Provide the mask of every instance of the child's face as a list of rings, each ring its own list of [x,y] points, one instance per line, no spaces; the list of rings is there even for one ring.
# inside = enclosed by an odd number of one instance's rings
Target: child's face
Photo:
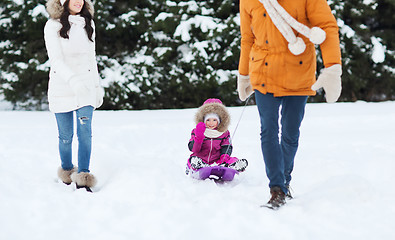
[[[217,128],[218,124],[218,120],[215,118],[208,118],[205,123],[205,124],[207,128],[212,130]]]

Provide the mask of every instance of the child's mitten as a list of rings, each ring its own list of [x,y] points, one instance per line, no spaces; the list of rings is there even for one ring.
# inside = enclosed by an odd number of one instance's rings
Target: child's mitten
[[[204,137],[204,133],[206,129],[206,125],[202,122],[199,122],[196,126],[195,130],[195,134],[196,140],[201,141],[203,141]]]
[[[199,122],[196,126],[195,131],[194,143],[191,151],[195,153],[200,152],[203,142],[204,138],[204,134],[206,127],[204,123],[203,122]]]

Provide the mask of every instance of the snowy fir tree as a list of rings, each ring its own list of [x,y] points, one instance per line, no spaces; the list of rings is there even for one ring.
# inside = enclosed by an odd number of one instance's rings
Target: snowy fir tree
[[[48,82],[48,74],[49,66],[44,64],[47,60],[47,56],[43,39],[43,27],[48,18],[41,13],[46,10],[42,0],[2,0],[0,4],[0,95],[4,94],[6,100],[14,104],[16,108],[45,109],[47,104],[46,94]]]
[[[220,1],[166,1],[162,0],[152,1],[141,0],[127,6],[116,1],[111,8],[119,7],[117,13],[119,27],[112,25],[118,32],[121,28],[127,37],[121,35],[117,41],[132,48],[119,52],[117,57],[101,56],[108,62],[107,69],[102,72],[103,77],[108,84],[105,107],[110,109],[173,108],[195,107],[202,103],[202,99],[213,97],[219,97],[229,104],[234,104],[237,98],[235,90],[235,83],[238,58],[238,26],[237,19],[238,5],[233,1],[228,0]],[[100,33],[112,37],[111,33]],[[122,5],[124,9],[120,10]]]
[[[395,36],[395,2],[392,0],[351,0],[347,1],[333,0],[331,6],[334,11],[337,18],[340,29],[340,40],[342,49],[343,65],[343,72],[342,79],[343,84],[342,101],[354,101],[359,100],[372,101],[395,100],[395,60],[394,56],[395,46],[393,40]]]
[[[236,80],[240,47],[239,14],[239,1],[225,0],[187,1],[177,0],[96,0],[95,5],[95,14],[97,50],[97,58],[100,72],[106,92],[104,104],[100,109],[141,109],[186,108],[199,106],[204,99],[211,97],[221,98],[226,105],[239,105],[236,89]],[[393,0],[327,0],[331,7],[338,21],[343,60],[343,89],[340,101],[382,101],[395,99],[394,54],[394,16],[395,4]],[[48,16],[45,10],[45,0],[1,0],[0,6],[0,98],[12,103],[15,109],[47,109],[46,93],[47,89],[49,65],[43,38],[43,29]],[[308,99],[313,102],[324,102],[324,94],[321,90],[317,96]],[[322,68],[322,60],[318,57],[318,69]]]

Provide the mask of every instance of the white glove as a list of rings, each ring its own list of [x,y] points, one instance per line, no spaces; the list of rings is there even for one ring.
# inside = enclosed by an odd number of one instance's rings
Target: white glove
[[[241,101],[245,101],[253,92],[253,90],[250,82],[250,78],[248,75],[246,76],[238,74],[237,87],[238,94]]]
[[[69,81],[69,84],[73,91],[76,96],[81,97],[87,96],[89,94],[90,90],[89,86],[87,86],[87,81],[86,81],[90,76],[87,74],[83,74],[85,75],[76,75],[72,77]]]
[[[326,68],[325,67],[319,76],[315,84],[312,85],[311,89],[315,91],[323,87],[324,90],[326,94],[326,101],[329,103],[333,103],[337,101],[340,96],[342,87],[341,86],[341,77],[342,71],[341,66],[340,64],[336,64],[330,67]]]

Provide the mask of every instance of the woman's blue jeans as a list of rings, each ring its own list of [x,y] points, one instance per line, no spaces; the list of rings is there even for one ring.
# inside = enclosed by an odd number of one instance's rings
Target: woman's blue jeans
[[[73,168],[72,157],[72,143],[74,131],[74,112],[76,113],[77,122],[76,120],[78,143],[78,172],[89,172],[89,168],[91,152],[91,145],[92,133],[91,129],[92,117],[94,108],[91,106],[86,106],[81,108],[74,111],[64,113],[55,113],[56,118],[58,127],[59,137],[59,149],[61,161],[61,167],[65,170],[70,170]]]
[[[294,96],[274,97],[271,93],[263,94],[255,90],[255,96],[261,123],[261,147],[266,168],[266,173],[269,180],[269,187],[279,186],[286,194],[288,190],[287,187],[290,183],[291,179],[291,175],[294,165],[294,158],[297,151],[300,133],[299,129],[304,116],[306,101],[307,103],[307,96]],[[281,124],[281,130],[279,127],[279,121]]]

